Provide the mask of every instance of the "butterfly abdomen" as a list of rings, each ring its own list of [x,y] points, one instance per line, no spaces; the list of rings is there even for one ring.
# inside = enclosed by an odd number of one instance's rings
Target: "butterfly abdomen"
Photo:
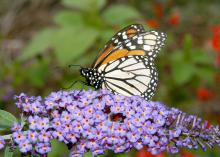
[[[90,85],[97,89],[101,88],[101,86],[104,80],[104,74],[100,72],[99,73],[97,69],[89,68],[81,68],[80,71],[81,75],[85,77],[89,85]]]

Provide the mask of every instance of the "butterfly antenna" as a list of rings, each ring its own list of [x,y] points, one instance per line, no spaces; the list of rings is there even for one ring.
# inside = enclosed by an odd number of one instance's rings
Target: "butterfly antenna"
[[[78,67],[82,68],[82,66],[80,65],[70,64],[72,65],[68,65],[69,68],[74,67]]]

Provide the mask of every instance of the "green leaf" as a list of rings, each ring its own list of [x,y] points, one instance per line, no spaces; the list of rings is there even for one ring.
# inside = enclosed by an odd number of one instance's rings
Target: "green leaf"
[[[175,51],[175,52],[171,54],[171,61],[174,62],[180,62],[178,61],[182,62],[184,59],[184,52],[180,51]]]
[[[188,82],[192,78],[196,71],[195,67],[193,67],[195,66],[186,62],[180,61],[178,62],[173,62],[172,65],[172,77],[174,81],[177,85],[182,85]]]
[[[65,156],[68,154],[68,150],[65,144],[54,139],[54,140],[51,141],[52,149],[52,150],[53,151],[49,152],[48,157],[52,157]]]
[[[183,42],[183,48],[185,53],[187,52],[191,52],[189,51],[191,50],[193,45],[192,36],[190,34],[186,34],[184,37]]]
[[[83,157],[92,157],[92,154],[89,152],[88,152],[84,154]]]
[[[54,20],[58,25],[65,26],[72,26],[76,25],[80,26],[83,25],[84,21],[83,20],[82,14],[78,13],[80,12],[64,11],[59,12],[54,18]]]
[[[196,49],[192,51],[190,55],[192,62],[196,64],[212,64],[214,59],[214,55],[209,53],[207,53],[199,49]]]
[[[107,42],[112,36],[112,35],[116,32],[111,29],[104,29],[106,30],[101,30],[100,32],[101,36],[100,37],[100,41],[103,42],[99,44],[101,44],[100,47],[103,46],[106,42],[107,44]]]
[[[11,127],[14,122],[17,122],[17,119],[10,113],[6,111],[2,110],[0,110],[0,126]]]
[[[113,25],[121,25],[125,23],[125,22],[129,22],[129,20],[132,20],[140,18],[141,16],[138,11],[134,8],[129,6],[123,5],[115,5],[111,6],[104,12],[103,17],[106,22]]]
[[[33,38],[26,48],[24,49],[22,54],[21,57],[18,58],[23,60],[31,58],[37,55],[38,54],[39,54],[43,53],[45,49],[50,47],[51,45],[51,40],[53,37],[55,33],[55,29],[53,29],[49,28],[51,29],[46,29],[37,33]]]
[[[25,69],[24,75],[26,76],[27,80],[28,80],[33,84],[39,87],[42,87],[44,85],[46,76],[47,76],[49,71],[48,66],[49,68],[48,63],[43,62],[39,62],[37,63],[32,65],[27,69]]]
[[[130,157],[130,154],[122,153],[120,154],[115,155],[115,157]]]
[[[5,148],[4,155],[4,157],[13,157],[13,153],[8,146]]]
[[[213,79],[216,72],[216,70],[211,66],[201,66],[199,67],[198,67],[196,71],[196,75],[203,80],[206,80],[208,83],[213,84],[214,79]]]
[[[98,36],[98,31],[94,30],[96,29],[84,28],[77,28],[73,29],[72,27],[66,27],[64,28],[59,30],[59,31],[55,37],[54,35],[53,43],[54,49],[55,47],[55,53],[57,57],[57,58],[61,65],[65,65],[70,63],[74,61],[73,60],[80,56],[94,43]]]
[[[5,129],[5,127],[0,126],[0,131],[6,130]]]
[[[63,4],[67,6],[74,7],[78,8],[82,10],[90,10],[94,9],[96,10],[100,9],[106,4],[106,0],[63,0],[63,2],[62,0]]]

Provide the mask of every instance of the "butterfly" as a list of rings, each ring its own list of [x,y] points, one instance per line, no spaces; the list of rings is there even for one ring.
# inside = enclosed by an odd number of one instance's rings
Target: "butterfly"
[[[151,99],[155,92],[157,84],[158,79],[158,75],[154,64],[154,60],[161,49],[164,45],[166,38],[166,34],[162,32],[154,31],[145,31],[144,27],[140,24],[133,24],[126,27],[115,34],[107,43],[104,48],[94,61],[91,68],[81,68],[80,71],[81,75],[86,78],[88,85],[92,86],[97,89],[106,89],[116,94],[121,94],[126,96],[130,96],[137,95],[143,97],[147,100]]]

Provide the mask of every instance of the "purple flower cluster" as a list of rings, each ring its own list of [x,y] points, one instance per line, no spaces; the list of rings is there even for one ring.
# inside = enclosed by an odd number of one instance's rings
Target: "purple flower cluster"
[[[145,145],[150,153],[157,154],[165,150],[171,153],[177,153],[181,147],[193,148],[197,149],[200,145],[205,150],[207,146],[212,147],[216,144],[220,145],[220,135],[218,127],[214,126],[208,127],[207,123],[202,123],[200,118],[188,115],[174,108],[169,108],[158,102],[146,102],[143,98],[136,96],[128,97],[119,95],[115,95],[105,90],[97,91],[87,90],[89,91],[77,90],[72,91],[61,91],[52,93],[44,99],[40,97],[30,97],[25,94],[21,94],[15,97],[17,106],[27,118],[27,123],[28,129],[23,129],[21,125],[17,124],[12,126],[14,144],[17,145],[22,153],[41,154],[47,154],[51,149],[50,140],[55,139],[66,144],[71,151],[70,156],[76,157],[81,156],[87,151],[91,151],[92,155],[95,156],[102,154],[107,150],[113,150],[115,153],[126,152],[132,148],[141,149]],[[0,137],[0,149],[3,142]]]
[[[5,143],[4,139],[0,136],[0,151],[3,147],[4,149]]]

